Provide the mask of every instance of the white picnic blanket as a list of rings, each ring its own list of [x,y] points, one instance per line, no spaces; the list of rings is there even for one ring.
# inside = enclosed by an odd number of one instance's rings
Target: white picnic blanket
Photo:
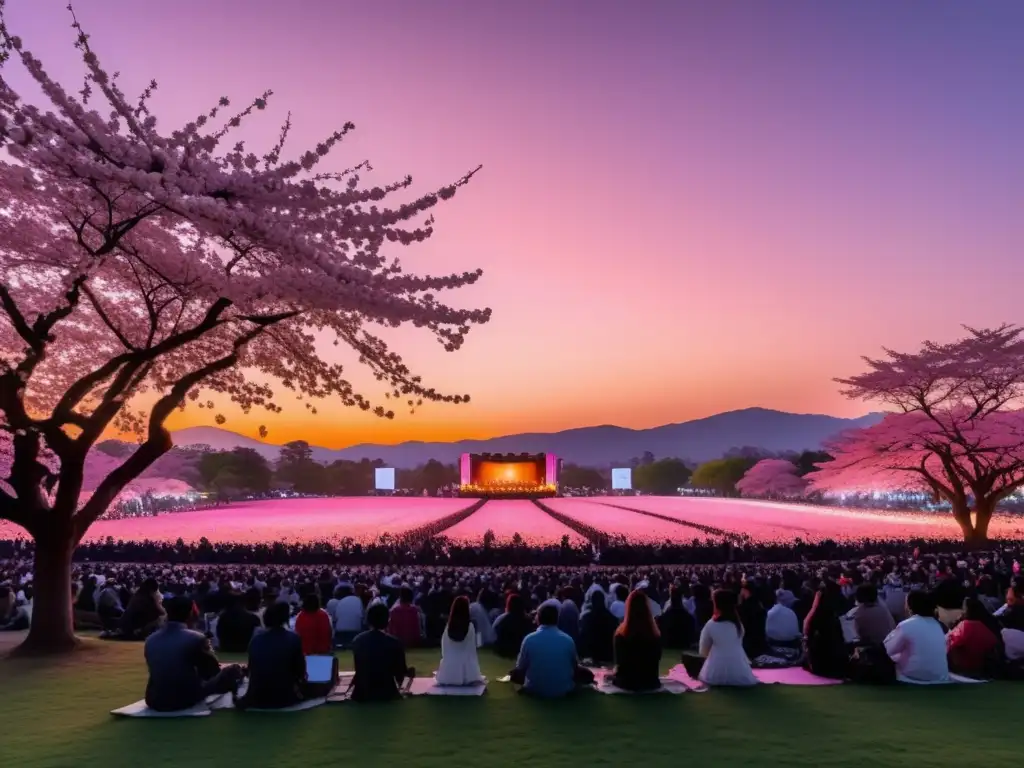
[[[605,694],[650,694],[659,693],[682,694],[689,690],[686,684],[681,681],[667,677],[660,678],[661,685],[659,688],[645,691],[632,691],[619,688],[612,684],[610,676],[598,682],[595,688],[598,692]]]
[[[111,711],[111,715],[123,717],[144,718],[169,718],[209,716],[213,712],[207,702],[202,702],[191,708],[169,712],[162,712],[150,709],[144,699]]]
[[[481,682],[475,685],[459,686],[448,686],[438,685],[433,678],[415,678],[408,689],[410,695],[478,696],[486,692],[487,684],[487,679],[483,678]]]
[[[987,682],[988,681],[975,679],[950,673],[948,680],[940,681],[923,681],[911,679],[901,675],[896,675],[899,682],[917,685],[961,684],[975,684]]]

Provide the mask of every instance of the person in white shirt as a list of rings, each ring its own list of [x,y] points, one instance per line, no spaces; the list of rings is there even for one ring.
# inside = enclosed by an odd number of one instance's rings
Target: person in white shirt
[[[614,600],[609,605],[609,611],[620,622],[624,620],[625,614],[625,602],[629,593],[629,589],[624,585],[618,584],[613,587]]]
[[[923,591],[914,591],[907,594],[906,605],[910,618],[904,620],[885,638],[884,645],[887,653],[896,666],[897,679],[905,682],[938,683],[949,681],[946,639],[942,626],[935,616],[935,603],[930,595]]]
[[[338,588],[338,598],[329,603],[331,610],[329,611],[334,628],[336,645],[346,646],[363,630],[364,622],[364,607],[361,599],[353,593],[351,586],[342,586]]]
[[[467,596],[459,596],[453,601],[447,626],[441,639],[441,652],[442,656],[435,678],[436,684],[444,686],[459,686],[476,685],[484,681],[478,663],[476,632],[470,617],[470,604]]]
[[[768,641],[785,645],[800,641],[802,632],[798,618],[795,612],[789,607],[780,602],[776,602],[767,612],[765,628]]]

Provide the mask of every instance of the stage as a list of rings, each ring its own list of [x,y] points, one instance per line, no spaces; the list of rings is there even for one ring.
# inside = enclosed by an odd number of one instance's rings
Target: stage
[[[485,453],[481,454],[463,454],[460,463],[460,496],[493,499],[521,499],[548,498],[558,495],[557,479],[560,461],[554,454],[502,454]]]

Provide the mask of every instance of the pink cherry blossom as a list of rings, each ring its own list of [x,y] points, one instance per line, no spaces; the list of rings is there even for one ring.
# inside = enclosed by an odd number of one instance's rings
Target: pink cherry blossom
[[[737,490],[744,496],[760,496],[793,497],[801,496],[806,492],[807,482],[797,474],[797,468],[791,461],[784,459],[763,459],[753,466],[736,485]]]

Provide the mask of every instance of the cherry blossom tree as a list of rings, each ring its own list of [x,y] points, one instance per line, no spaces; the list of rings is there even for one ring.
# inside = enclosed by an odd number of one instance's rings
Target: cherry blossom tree
[[[744,496],[766,496],[792,498],[804,495],[807,489],[807,482],[799,475],[796,465],[787,459],[768,458],[760,461],[751,468],[736,485],[737,490]]]
[[[1005,324],[995,329],[967,329],[967,336],[949,344],[925,342],[917,353],[903,353],[887,350],[883,359],[865,358],[869,371],[840,381],[848,397],[886,403],[895,410],[873,426],[844,433],[824,447],[834,458],[806,476],[812,490],[829,491],[881,489],[926,491],[948,502],[968,544],[981,545],[987,540],[989,524],[999,502],[1024,484],[1024,412],[1019,408],[1024,390],[1024,328]]]
[[[488,321],[490,309],[453,309],[438,298],[439,292],[475,283],[482,271],[440,276],[412,276],[388,250],[426,240],[433,232],[432,208],[456,195],[476,171],[421,197],[409,195],[410,177],[381,187],[363,184],[366,162],[335,172],[326,160],[354,127],[349,123],[292,159],[285,159],[290,116],[274,145],[261,155],[230,139],[234,130],[267,106],[270,91],[233,113],[226,98],[185,125],[161,132],[150,107],[155,81],[132,100],[104,68],[69,5],[76,44],[84,65],[84,86],[74,95],[57,82],[7,25],[0,2],[0,354],[0,430],[11,466],[0,485],[0,516],[23,527],[36,541],[33,621],[24,651],[63,651],[74,646],[69,578],[72,552],[88,528],[118,495],[172,446],[165,419],[189,401],[203,408],[230,401],[242,410],[280,411],[271,384],[293,392],[308,404],[327,398],[391,419],[395,411],[358,393],[340,364],[324,353],[333,346],[349,347],[380,383],[388,401],[414,409],[425,401],[467,403],[469,396],[439,392],[423,383],[371,328],[411,325],[428,330],[449,352],[460,348],[471,326]],[[135,433],[139,447],[109,470],[87,498],[83,495],[90,450],[110,430]],[[46,108],[24,102],[4,73],[19,64],[45,95]]]

